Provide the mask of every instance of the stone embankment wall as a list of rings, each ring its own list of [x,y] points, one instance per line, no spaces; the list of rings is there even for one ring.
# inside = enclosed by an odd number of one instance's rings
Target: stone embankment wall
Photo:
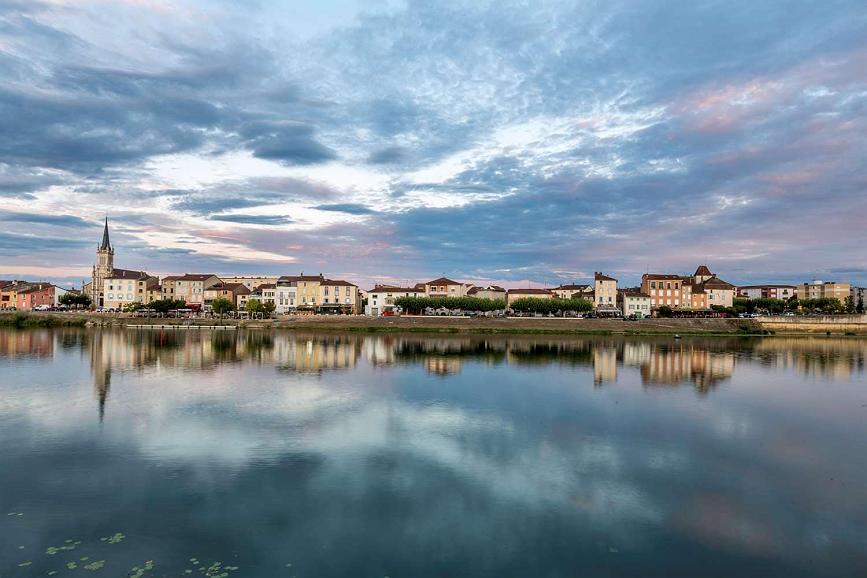
[[[837,333],[862,335],[867,334],[867,315],[837,315],[833,316],[825,316],[805,317],[801,316],[785,317],[762,317],[755,320],[762,329],[778,333]]]

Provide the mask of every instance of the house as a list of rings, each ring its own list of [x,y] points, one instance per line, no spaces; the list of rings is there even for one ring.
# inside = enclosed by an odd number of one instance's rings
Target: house
[[[618,292],[618,303],[621,309],[622,315],[625,317],[634,316],[640,318],[651,316],[651,299],[649,295],[641,292],[639,288],[633,288],[631,289],[623,289]]]
[[[203,306],[205,301],[204,296],[205,290],[222,282],[216,275],[210,274],[185,274],[181,276],[168,277],[164,279],[162,284],[165,292],[167,290],[171,291],[169,298],[183,300],[188,306],[199,307]]]
[[[467,296],[483,299],[500,300],[506,301],[507,292],[504,288],[494,285],[483,287],[472,287],[467,292]]]
[[[264,304],[267,303],[271,303],[276,305],[276,283],[274,284],[263,284],[252,291],[247,297],[247,301],[251,301],[254,300],[259,301]]]
[[[360,311],[360,306],[361,302],[357,286],[347,281],[341,280],[324,279],[319,286],[318,311],[322,313],[358,314]]]
[[[797,287],[793,285],[775,284],[766,284],[764,285],[755,285],[741,286],[737,288],[737,297],[754,300],[755,299],[774,299],[787,300],[797,295]]]
[[[120,269],[113,269],[111,273],[103,279],[103,287],[101,293],[103,297],[103,307],[110,309],[120,309],[131,303],[139,303],[143,304],[147,302],[147,291],[149,287],[159,285],[159,279],[150,275],[143,271],[136,271]]]
[[[568,299],[579,298],[586,299],[590,301],[594,301],[594,286],[587,284],[561,284],[561,285],[550,290],[554,294],[556,298],[568,300]]]
[[[282,276],[278,278],[276,285],[275,300],[277,314],[284,314],[296,312],[315,312],[319,302],[319,288],[325,280],[322,274],[314,276],[306,276],[302,273],[298,276]]]
[[[147,287],[145,295],[146,295],[145,303],[151,303],[163,299],[163,286],[160,284],[154,284]]]
[[[204,294],[204,303],[205,307],[210,307],[213,301],[219,298],[228,299],[236,310],[242,310],[246,305],[247,299],[251,291],[243,283],[233,283],[221,282],[205,289]]]
[[[736,290],[734,285],[721,280],[704,265],[700,265],[692,276],[685,276],[669,274],[653,274],[649,273],[642,276],[641,292],[650,296],[653,310],[665,306],[675,309],[688,310],[706,310],[714,306],[732,307]]]
[[[600,272],[594,272],[594,289],[593,302],[595,308],[613,309],[617,309],[617,281],[614,277],[607,276]]]
[[[832,281],[813,280],[813,282],[800,284],[797,288],[797,295],[800,301],[809,299],[828,298],[836,299],[842,302],[851,295],[851,285],[848,283],[840,283]]]
[[[392,312],[396,309],[395,300],[401,297],[425,297],[426,293],[422,287],[413,287],[411,288],[405,287],[376,285],[373,289],[367,291],[368,296],[368,300],[364,310],[365,315],[377,316]]]
[[[421,284],[417,285],[417,287],[423,286],[425,294],[429,297],[461,297],[466,296],[468,291],[474,286],[470,283],[462,283],[443,277]]]
[[[735,293],[735,286],[718,278],[714,275],[700,284],[707,297],[706,304],[706,308],[711,308],[715,306],[720,306],[728,308],[732,307]]]
[[[18,295],[18,291],[29,287],[29,283],[22,281],[5,282],[5,284],[0,287],[0,309],[14,309],[17,307]]]
[[[523,288],[521,289],[510,289],[507,294],[507,305],[510,306],[517,300],[526,298],[543,299],[553,299],[554,295],[550,290],[546,289]]]
[[[17,291],[16,302],[16,308],[20,311],[31,311],[37,308],[49,308],[55,306],[55,286],[46,282],[30,283],[22,287]]]

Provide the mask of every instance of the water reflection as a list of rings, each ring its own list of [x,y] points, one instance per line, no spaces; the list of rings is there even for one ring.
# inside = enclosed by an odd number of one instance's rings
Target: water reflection
[[[863,377],[867,342],[843,339],[519,337],[325,334],[255,331],[69,330],[0,331],[0,456],[9,467],[0,467],[0,509],[25,514],[22,519],[0,517],[0,576],[45,576],[60,560],[42,554],[49,545],[84,537],[82,556],[106,560],[105,575],[125,576],[133,565],[156,559],[159,576],[185,575],[190,558],[231,561],[243,576],[640,576],[855,576],[867,569],[867,462],[863,454],[867,392]],[[130,538],[111,550],[100,550],[99,538],[121,531]]]
[[[732,377],[740,363],[794,371],[813,378],[846,379],[864,372],[867,355],[867,341],[841,338],[695,338],[678,340],[668,337],[646,338],[615,338],[597,337],[573,338],[327,334],[256,331],[105,330],[98,331],[68,330],[0,331],[0,358],[52,358],[58,350],[79,349],[88,356],[101,418],[111,389],[112,374],[119,372],[141,371],[149,367],[175,368],[187,371],[211,371],[224,364],[274,366],[277,370],[310,374],[351,369],[363,358],[370,366],[419,365],[432,375],[445,376],[460,374],[466,362],[490,365],[592,367],[594,384],[599,387],[618,383],[618,368],[638,368],[642,385],[646,388],[692,386],[699,394],[706,394]]]

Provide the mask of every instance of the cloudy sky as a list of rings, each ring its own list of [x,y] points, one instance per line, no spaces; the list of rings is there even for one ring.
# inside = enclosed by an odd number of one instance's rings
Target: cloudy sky
[[[317,2],[118,0],[0,0],[0,276],[79,281],[90,273],[103,217],[110,217],[117,266],[153,272],[322,273],[359,282],[421,280],[434,276],[514,284],[572,281],[602,270],[630,283],[646,271],[690,272],[702,261],[732,283],[821,278],[867,283],[867,11],[861,1],[756,2],[752,0],[460,2],[321,0]]]

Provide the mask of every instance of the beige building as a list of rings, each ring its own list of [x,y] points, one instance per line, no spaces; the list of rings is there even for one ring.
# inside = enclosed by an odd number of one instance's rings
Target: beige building
[[[298,276],[282,276],[277,279],[275,297],[276,313],[283,314],[298,312],[315,312],[319,302],[320,287],[325,280],[322,275],[306,276],[302,273]]]
[[[617,308],[617,279],[605,275],[600,272],[595,272],[594,277],[594,297],[593,302],[595,308]]]
[[[594,290],[594,286],[587,284],[563,284],[550,290],[558,299],[565,299],[582,298],[593,302]]]
[[[141,271],[133,271],[118,269],[114,269],[110,276],[104,279],[102,292],[103,298],[103,307],[109,309],[121,309],[126,306],[133,303],[146,304],[147,302],[149,288],[159,285],[159,279]]]
[[[423,289],[418,287],[408,288],[393,286],[384,286],[378,285],[367,292],[367,301],[364,311],[365,315],[377,316],[385,314],[396,310],[395,300],[402,297],[425,297],[426,295]]]
[[[507,292],[504,288],[492,285],[491,286],[481,287],[472,287],[467,292],[467,296],[483,299],[500,300],[506,301]]]
[[[706,296],[707,309],[715,306],[732,307],[736,290],[735,286],[720,279],[714,276],[704,281],[701,286]]]
[[[517,300],[526,298],[543,299],[553,299],[554,295],[550,290],[546,289],[523,288],[519,289],[509,289],[507,296],[507,305],[510,306]]]
[[[319,283],[318,310],[321,313],[331,313],[354,314],[360,313],[360,308],[361,302],[358,287],[352,283],[342,280],[325,279]]]
[[[826,298],[837,299],[843,303],[851,294],[851,287],[850,283],[839,283],[831,281],[814,280],[813,282],[800,284],[797,288],[797,296],[799,300]]]
[[[162,283],[164,295],[168,298],[183,300],[189,306],[200,306],[204,305],[205,300],[204,296],[205,290],[221,282],[217,276],[212,274],[187,274],[180,276],[176,276],[166,277]]]
[[[452,280],[443,277],[418,285],[423,287],[425,294],[429,297],[461,297],[466,296],[468,292],[474,285],[470,283],[463,283]]]

